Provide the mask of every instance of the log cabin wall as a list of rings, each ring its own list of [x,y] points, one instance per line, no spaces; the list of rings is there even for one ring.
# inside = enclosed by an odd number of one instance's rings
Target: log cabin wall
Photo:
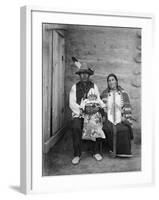
[[[96,28],[85,26],[70,26],[65,32],[65,40],[66,48],[65,46],[66,60],[65,86],[66,112],[66,119],[69,121],[71,118],[71,112],[68,106],[68,98],[71,87],[74,83],[78,81],[78,75],[75,75],[76,69],[71,59],[72,55],[76,57],[81,61],[87,63],[91,67],[95,69],[95,75],[90,78],[96,83],[101,93],[107,86],[106,80],[108,73],[115,73],[119,80],[119,84],[128,92],[132,106],[132,110],[134,119],[134,128],[135,142],[140,142],[141,138],[141,29],[126,28],[104,27]]]

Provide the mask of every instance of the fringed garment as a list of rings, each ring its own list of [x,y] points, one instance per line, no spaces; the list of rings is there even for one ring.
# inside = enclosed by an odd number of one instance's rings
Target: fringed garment
[[[107,119],[104,124],[103,127],[107,140],[110,151],[113,151],[113,126],[116,126],[117,133],[116,138],[116,152],[117,156],[131,156],[131,140],[133,139],[132,122],[132,115],[130,101],[127,93],[119,86],[118,88],[119,89],[114,92],[108,89],[104,90],[102,94],[101,93],[101,98],[107,105]],[[124,118],[126,120],[121,120]]]

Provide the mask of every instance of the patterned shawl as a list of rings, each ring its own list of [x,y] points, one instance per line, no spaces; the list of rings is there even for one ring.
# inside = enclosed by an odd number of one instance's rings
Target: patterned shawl
[[[125,117],[127,123],[128,122],[131,126],[132,128],[132,111],[130,102],[128,94],[126,93],[122,87],[118,86],[118,90],[119,94],[121,94],[122,107],[122,116]],[[101,99],[106,103],[107,99],[108,96],[110,91],[109,91],[108,87],[107,89],[103,91],[101,95]]]

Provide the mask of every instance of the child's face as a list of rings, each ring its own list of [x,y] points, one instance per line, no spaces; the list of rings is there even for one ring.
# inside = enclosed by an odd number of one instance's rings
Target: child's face
[[[89,95],[88,99],[91,100],[96,100],[97,98],[97,96],[95,95]]]

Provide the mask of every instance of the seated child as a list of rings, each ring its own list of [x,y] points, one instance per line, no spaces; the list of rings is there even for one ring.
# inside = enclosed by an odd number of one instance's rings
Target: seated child
[[[83,126],[82,139],[96,141],[96,138],[105,138],[105,135],[102,129],[103,124],[102,123],[102,112],[104,108],[105,110],[105,105],[95,92],[96,91],[92,88],[88,91],[87,99],[83,100],[83,98],[80,105],[81,111],[82,116],[83,114],[84,121]]]

